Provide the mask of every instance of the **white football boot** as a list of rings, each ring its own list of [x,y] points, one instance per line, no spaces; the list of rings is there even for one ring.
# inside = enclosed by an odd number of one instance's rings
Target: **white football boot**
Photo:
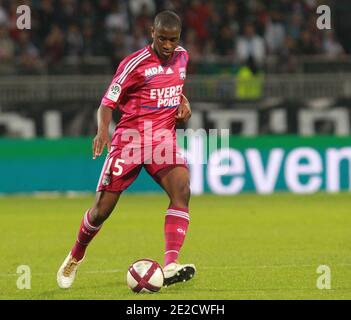
[[[167,287],[168,286],[174,284],[178,282],[184,282],[189,280],[192,279],[196,271],[195,265],[193,264],[181,264],[174,262],[167,265],[167,266],[163,268],[164,278],[164,283],[163,285]]]
[[[83,261],[84,257],[79,261],[72,257],[71,252],[70,252],[62,264],[57,273],[57,282],[59,287],[65,289],[69,288],[73,284],[76,274],[78,268],[82,261]]]

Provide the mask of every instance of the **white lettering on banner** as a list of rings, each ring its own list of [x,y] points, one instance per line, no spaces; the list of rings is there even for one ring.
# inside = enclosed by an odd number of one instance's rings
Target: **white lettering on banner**
[[[341,176],[344,177],[343,184],[347,178],[347,190],[351,190],[351,147],[333,148],[327,148],[323,153],[311,147],[303,147],[286,150],[282,148],[274,148],[268,151],[266,164],[263,163],[261,150],[253,147],[243,151],[232,148],[224,148],[215,150],[211,149],[206,172],[203,165],[206,164],[204,137],[197,136],[190,139],[187,150],[184,150],[188,160],[191,173],[191,189],[196,195],[205,192],[205,181],[206,177],[209,191],[220,194],[236,194],[242,191],[256,191],[261,194],[274,193],[277,189],[277,181],[281,178],[279,190],[285,190],[297,193],[311,193],[319,191],[325,185],[326,191],[331,192],[346,190],[346,186],[342,186]],[[253,190],[248,184],[251,178],[253,183]]]
[[[198,129],[194,132],[188,129],[186,129],[183,137],[189,135],[188,146],[186,150],[180,148],[180,152],[184,154],[191,172],[190,178],[190,182],[191,190],[192,194],[202,194],[204,190],[204,183],[203,166],[205,159],[205,152],[204,136],[206,135],[206,131],[203,129]]]
[[[311,148],[297,148],[288,154],[285,167],[285,177],[287,186],[294,192],[299,193],[312,193],[318,191],[320,188],[322,183],[322,179],[320,175],[322,171],[322,163],[321,158],[318,152]],[[303,183],[299,180],[301,175],[306,175],[310,176],[307,183]],[[307,159],[307,163],[301,163],[302,159]]]
[[[249,148],[245,150],[237,150],[221,143],[221,147],[214,143],[202,128],[196,131],[188,129],[178,136],[178,143],[182,136],[187,136],[187,149],[179,151],[184,153],[191,173],[190,178],[191,189],[193,194],[202,194],[207,186],[211,192],[219,194],[235,194],[245,191],[255,191],[261,194],[269,194],[281,189],[297,193],[314,193],[325,187],[325,191],[334,192],[347,189],[344,184],[348,183],[348,190],[351,190],[351,147],[335,148],[330,148],[320,151],[311,147],[300,147],[287,150],[280,148],[273,148],[267,151],[262,151],[256,148]],[[173,163],[174,159],[168,155],[172,155],[173,145],[169,143],[172,139],[172,135],[169,135],[167,131],[157,130],[153,133],[151,124],[146,121],[144,125],[145,129],[144,144],[144,152],[145,164],[152,159],[157,163]],[[123,138],[128,144],[122,158],[130,158],[141,162],[140,146],[141,140],[137,132],[128,132]],[[161,142],[155,149],[151,148],[152,137]]]
[[[208,176],[208,181],[209,185],[213,192],[220,194],[234,194],[239,193],[242,189],[246,179],[242,176],[245,172],[245,164],[244,159],[242,155],[239,151],[232,149],[227,150],[225,149],[219,149],[212,153],[210,157],[207,170]],[[222,177],[227,175],[232,176],[231,182],[227,185],[222,184]],[[225,164],[222,162],[228,162]]]
[[[248,163],[256,189],[260,193],[272,193],[274,190],[276,184],[284,154],[284,150],[279,148],[274,148],[269,154],[266,171],[263,167],[262,158],[259,151],[256,149],[249,149],[246,151],[246,155]]]
[[[331,148],[327,149],[326,156],[327,160],[326,163],[327,171],[326,186],[326,190],[330,192],[337,192],[341,190],[340,181],[340,170],[341,162],[343,161],[348,164],[349,184],[349,190],[351,190],[351,147],[345,147],[340,149]]]

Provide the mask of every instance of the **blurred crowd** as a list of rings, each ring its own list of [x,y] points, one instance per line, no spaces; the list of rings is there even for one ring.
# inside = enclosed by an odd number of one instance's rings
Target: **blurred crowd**
[[[189,52],[193,65],[219,61],[237,64],[248,64],[253,70],[263,68],[266,60],[271,56],[276,56],[281,63],[282,72],[294,71],[294,57],[302,55],[322,55],[335,59],[349,52],[338,38],[334,29],[326,31],[318,30],[316,26],[316,9],[318,5],[328,1],[308,0],[188,0],[34,0],[28,1],[0,0],[0,64],[3,71],[15,63],[23,73],[34,73],[48,70],[52,73],[60,72],[60,63],[68,59],[73,65],[85,59],[104,56],[108,57],[112,70],[128,54],[141,48],[150,42],[150,27],[156,13],[164,9],[171,9],[179,14],[183,22],[182,44]],[[26,3],[31,9],[31,30],[20,31],[16,28],[17,6]]]

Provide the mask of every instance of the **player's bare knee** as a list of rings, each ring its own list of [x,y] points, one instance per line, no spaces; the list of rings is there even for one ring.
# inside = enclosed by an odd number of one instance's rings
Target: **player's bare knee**
[[[190,192],[191,194],[190,188],[190,184],[187,180],[186,182],[182,184],[180,188],[180,192],[182,196],[183,197],[189,201],[190,197]]]
[[[97,194],[96,200],[94,206],[91,211],[91,217],[92,221],[91,222],[95,225],[100,225],[109,217],[113,210],[119,198],[120,194],[120,193],[105,192],[101,192]]]
[[[171,197],[171,201],[173,204],[174,205],[178,207],[188,207],[189,202],[190,198],[190,187],[188,183],[184,183],[184,184],[179,185],[178,189],[177,187],[177,192]]]
[[[109,216],[111,214],[112,210],[103,206],[95,206],[91,211],[90,215],[91,221],[92,219],[91,223],[96,226],[98,226],[102,224]]]

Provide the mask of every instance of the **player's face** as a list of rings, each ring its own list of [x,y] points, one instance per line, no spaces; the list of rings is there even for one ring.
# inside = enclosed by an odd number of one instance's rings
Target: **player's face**
[[[163,60],[168,60],[172,55],[175,49],[178,45],[180,38],[180,32],[179,28],[169,28],[157,27],[152,29],[153,47],[159,57]]]

